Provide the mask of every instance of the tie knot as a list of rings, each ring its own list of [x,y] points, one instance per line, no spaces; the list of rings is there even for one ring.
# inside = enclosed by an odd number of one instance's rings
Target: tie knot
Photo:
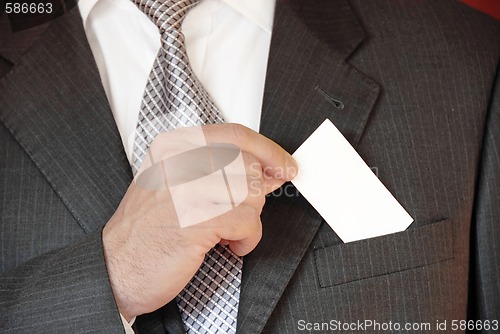
[[[153,21],[162,33],[169,30],[180,30],[181,25],[184,18],[188,11],[202,0],[132,0],[139,8],[142,11]]]

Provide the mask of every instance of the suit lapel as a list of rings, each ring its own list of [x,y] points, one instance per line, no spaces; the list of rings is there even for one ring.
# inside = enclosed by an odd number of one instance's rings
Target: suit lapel
[[[11,30],[10,24],[7,15],[0,15],[0,30],[2,33],[0,36],[0,55],[12,63],[16,63],[21,58],[23,54],[45,30],[48,26],[48,24],[43,24],[30,29],[21,31],[14,33]]]
[[[65,204],[86,233],[98,229],[104,225],[116,208],[131,179],[131,175],[118,132],[101,84],[100,78],[85,36],[78,11],[76,9],[50,23],[42,32],[27,38],[21,46],[30,47],[28,51],[20,50],[19,43],[8,53],[15,66],[0,82],[0,119],[18,141]],[[3,43],[2,48],[8,49],[8,43]]]
[[[76,9],[52,22],[36,43],[26,43],[31,46],[30,52],[17,61],[19,50],[15,54],[17,63],[7,77],[0,81],[0,119],[20,143],[86,232],[100,228],[114,211],[131,179],[130,169],[85,36]],[[355,147],[360,139],[379,90],[376,84],[347,64],[346,59],[356,48],[364,36],[348,4],[343,0],[327,1],[313,0],[308,2],[278,0],[270,54],[262,115],[261,132],[292,153],[326,118],[330,118]],[[301,196],[287,197],[269,197],[262,216],[264,235],[257,249],[245,258],[238,324],[238,332],[245,333],[261,332],[316,232],[322,219]],[[166,328],[178,328],[179,320],[177,316],[164,324]],[[293,188],[287,188],[290,195],[294,192]]]
[[[261,125],[261,133],[277,142],[290,152],[294,152],[324,120],[329,118],[355,147],[359,141],[379,93],[378,84],[347,64],[346,60],[362,41],[365,35],[347,2],[343,0],[327,1],[277,1],[268,68]],[[260,333],[264,327],[322,221],[321,217],[304,198],[296,195],[295,189],[288,183],[280,196],[269,196],[262,215],[263,237],[257,248],[245,258],[238,321],[238,333]]]

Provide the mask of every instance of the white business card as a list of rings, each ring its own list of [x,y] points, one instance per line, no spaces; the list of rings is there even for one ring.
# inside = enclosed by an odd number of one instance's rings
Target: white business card
[[[405,230],[414,220],[387,189],[340,132],[328,118],[297,150],[293,155],[299,166],[299,173],[292,182],[300,192],[318,212],[344,242],[349,242],[388,234]]]

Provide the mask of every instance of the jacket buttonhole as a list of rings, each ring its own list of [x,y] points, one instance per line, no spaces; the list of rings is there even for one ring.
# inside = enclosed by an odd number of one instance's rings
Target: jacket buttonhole
[[[317,85],[314,88],[324,99],[338,109],[344,109],[345,105],[344,105],[343,101],[340,100],[332,97]]]

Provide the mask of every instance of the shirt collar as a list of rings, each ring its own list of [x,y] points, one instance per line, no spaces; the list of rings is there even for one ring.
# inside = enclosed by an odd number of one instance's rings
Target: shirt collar
[[[220,0],[229,6],[258,25],[267,32],[271,33],[273,24],[275,4],[276,0]],[[85,22],[90,12],[98,1],[99,0],[81,0],[78,4],[83,21]]]
[[[235,10],[241,14],[254,22],[267,32],[271,33],[273,24],[275,4],[276,0],[221,0],[224,2]]]
[[[78,2],[78,7],[84,24],[84,26],[89,14],[92,9],[96,4],[98,0],[83,0]]]

